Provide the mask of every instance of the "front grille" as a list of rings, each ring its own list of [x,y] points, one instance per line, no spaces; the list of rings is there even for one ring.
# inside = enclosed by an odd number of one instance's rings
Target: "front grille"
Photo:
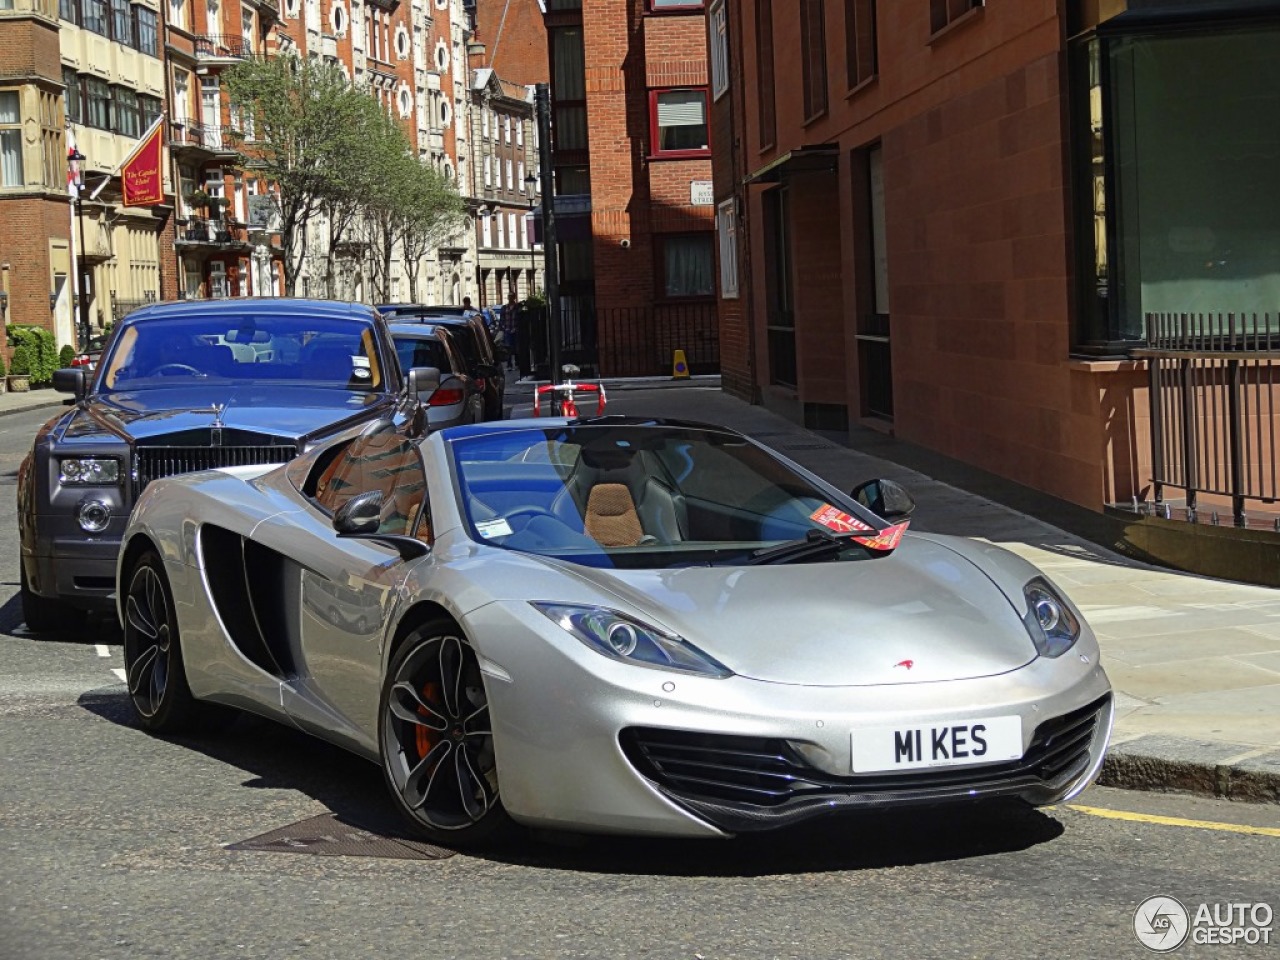
[[[296,445],[290,444],[231,446],[165,446],[139,447],[136,452],[136,466],[139,491],[152,481],[166,477],[215,468],[286,463],[297,455]]]
[[[1040,724],[1022,759],[983,767],[922,769],[907,772],[838,776],[814,768],[787,740],[628,727],[619,737],[624,751],[634,766],[671,796],[730,829],[769,826],[834,806],[940,801],[954,798],[1016,794],[1025,791],[1060,789],[1087,769],[1089,748],[1100,716],[1110,697]]]

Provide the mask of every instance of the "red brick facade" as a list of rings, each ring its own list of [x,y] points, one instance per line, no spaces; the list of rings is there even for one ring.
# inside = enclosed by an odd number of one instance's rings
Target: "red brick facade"
[[[484,66],[494,70],[507,81],[522,85],[549,82],[546,30],[538,0],[477,0],[475,42],[484,45],[485,53],[482,62],[473,62],[473,66]]]
[[[679,333],[664,333],[659,325],[706,304],[707,330],[714,319],[711,297],[670,298],[664,275],[664,243],[689,236],[713,237],[715,207],[704,198],[694,202],[695,183],[712,181],[710,149],[665,156],[654,141],[655,94],[667,88],[707,89],[706,24],[701,10],[654,14],[645,0],[606,0],[591,5],[589,17],[568,11],[547,13],[553,76],[562,79],[556,68],[557,30],[582,31],[587,151],[572,150],[561,138],[556,143],[557,191],[563,197],[576,193],[562,171],[587,167],[590,181],[590,227],[582,227],[583,216],[564,217],[560,240],[590,229],[592,273],[590,285],[569,283],[561,290],[579,301],[592,301],[599,321],[599,340],[604,374],[623,375],[652,371],[653,360],[630,341],[652,336],[685,349],[705,331],[681,325]],[[553,84],[554,103],[577,100]],[[666,363],[672,351],[664,346]]]
[[[737,193],[742,297],[720,300],[722,368],[726,388],[818,427],[846,421],[884,424],[898,436],[1063,498],[1096,508],[1132,482],[1136,464],[1109,464],[1095,371],[1071,359],[1072,264],[1064,29],[1055,0],[983,5],[934,33],[927,2],[825,3],[825,7],[826,111],[806,120],[803,72],[790,65],[806,63],[802,18],[776,0],[772,5],[773,85],[761,76],[758,0],[729,3],[730,94],[714,108],[716,125],[735,124],[734,141],[717,129],[717,201]],[[878,70],[866,81],[847,71],[845,14],[854,8],[875,8]],[[783,203],[791,293],[789,304],[771,276],[770,206]],[[870,170],[873,149],[883,162],[884,249],[875,252]],[[888,310],[874,304],[876,252],[887,265]],[[775,90],[776,137],[763,129],[760,97]],[[794,342],[794,383],[783,355],[770,355],[772,346]]]

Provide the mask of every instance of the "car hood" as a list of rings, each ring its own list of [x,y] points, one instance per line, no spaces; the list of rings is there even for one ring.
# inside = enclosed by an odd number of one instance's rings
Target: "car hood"
[[[684,637],[739,675],[771,682],[820,686],[848,686],[928,682],[982,677],[1013,671],[1037,658],[1035,647],[1009,599],[976,565],[940,544],[908,537],[890,557],[857,561],[740,567],[697,567],[656,570],[610,570],[576,567],[574,573],[626,601],[629,608]]]
[[[235,432],[297,439],[354,420],[367,418],[373,408],[393,402],[388,394],[299,387],[265,388],[259,385],[189,385],[183,388],[162,388],[134,391],[119,391],[94,395],[74,411],[64,427],[63,438],[69,441],[102,437],[110,433],[123,439],[145,440],[187,434],[192,442],[208,442],[199,436],[212,427],[219,406],[226,443],[235,443]]]

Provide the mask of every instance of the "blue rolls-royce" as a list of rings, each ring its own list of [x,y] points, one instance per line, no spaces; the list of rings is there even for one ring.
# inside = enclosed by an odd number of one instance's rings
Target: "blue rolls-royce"
[[[78,368],[57,371],[54,386],[76,396],[76,405],[43,425],[18,474],[18,509],[21,543],[21,598],[27,626],[35,632],[69,627],[84,610],[110,609],[119,543],[134,500],[152,479],[211,468],[284,462],[341,431],[367,421],[408,415],[407,394],[385,322],[373,308],[357,304],[295,299],[249,299],[161,303],[138,310],[120,323],[93,373]]]

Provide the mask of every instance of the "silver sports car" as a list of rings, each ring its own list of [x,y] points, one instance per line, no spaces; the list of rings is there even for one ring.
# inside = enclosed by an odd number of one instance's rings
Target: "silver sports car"
[[[1112,699],[1095,640],[1077,609],[1041,572],[1013,554],[979,541],[904,532],[912,503],[900,486],[873,480],[847,495],[753,440],[723,428],[684,422],[602,417],[463,425],[416,439],[387,420],[280,467],[233,467],[152,482],[137,504],[119,558],[118,593],[131,698],[144,727],[165,732],[198,724],[219,705],[251,711],[322,737],[380,765],[399,809],[429,839],[459,845],[490,840],[513,824],[652,835],[718,837],[885,805],[954,803],[999,796],[1050,805],[1083,790],[1100,768],[1112,724]]]

